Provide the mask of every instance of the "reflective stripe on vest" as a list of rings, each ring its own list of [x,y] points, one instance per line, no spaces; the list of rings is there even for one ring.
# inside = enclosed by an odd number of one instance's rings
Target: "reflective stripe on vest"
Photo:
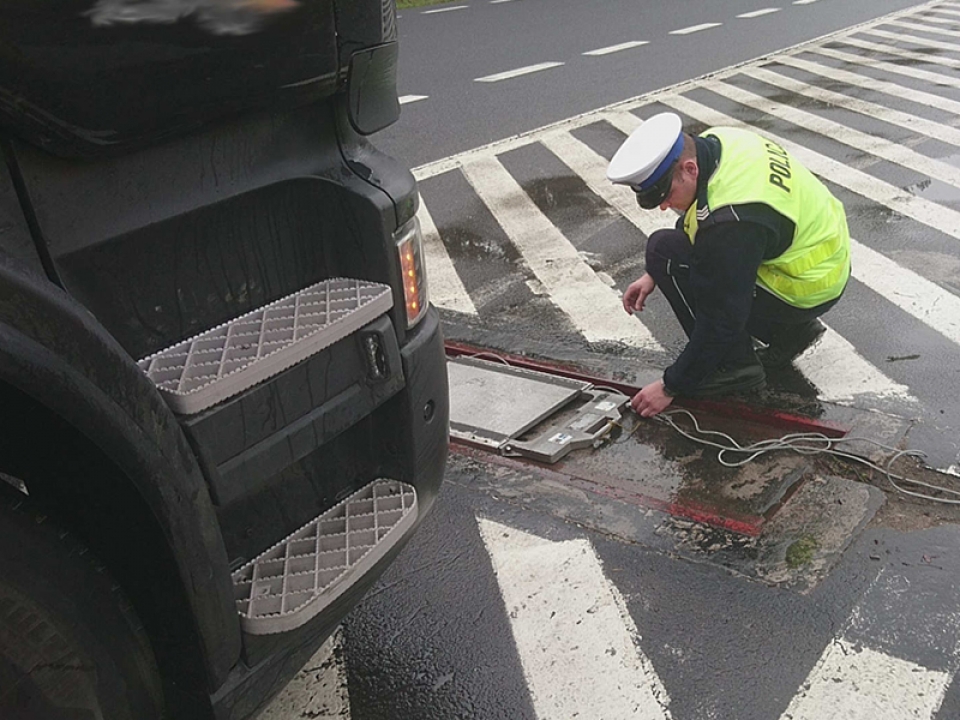
[[[697,203],[688,208],[683,224],[690,240],[694,243],[699,224],[708,224],[715,212],[725,207],[753,203],[766,204],[793,222],[796,229],[791,244],[782,255],[763,262],[758,270],[757,282],[789,304],[802,308],[813,307],[839,296],[848,280],[850,270],[849,237],[843,206],[818,179],[778,145],[748,131],[732,128],[712,128],[702,134],[717,137],[722,147],[720,163],[707,183],[707,207],[697,210]]]

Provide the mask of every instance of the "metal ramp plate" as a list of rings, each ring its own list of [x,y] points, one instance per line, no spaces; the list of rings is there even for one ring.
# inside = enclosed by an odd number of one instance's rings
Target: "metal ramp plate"
[[[389,286],[355,279],[336,278],[320,282],[140,360],[138,365],[156,385],[169,406],[179,414],[195,414],[239,393],[292,366],[354,332],[389,310],[394,304]]]
[[[552,463],[572,450],[595,443],[610,431],[613,422],[619,418],[627,397],[614,392],[594,390],[592,383],[520,368],[478,358],[459,357],[448,359],[447,366],[450,385],[450,432],[453,439],[505,453],[523,455]]]
[[[294,629],[304,624],[339,597],[360,577],[404,537],[419,515],[415,487],[402,482],[381,479],[367,485],[237,570],[232,575],[238,612],[244,631],[256,635],[272,634]]]

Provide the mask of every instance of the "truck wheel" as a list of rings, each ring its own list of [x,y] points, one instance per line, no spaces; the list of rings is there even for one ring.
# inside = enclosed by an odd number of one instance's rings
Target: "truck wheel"
[[[128,601],[104,568],[81,543],[59,528],[24,496],[0,487],[0,719],[13,720],[156,720],[163,717],[161,684],[150,644]]]

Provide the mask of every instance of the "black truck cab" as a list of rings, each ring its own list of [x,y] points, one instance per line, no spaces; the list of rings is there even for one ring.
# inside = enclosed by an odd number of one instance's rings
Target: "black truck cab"
[[[11,0],[0,9],[0,623],[0,718],[246,718],[256,712],[308,659],[394,558],[434,502],[446,461],[448,402],[443,346],[436,310],[428,302],[413,175],[365,139],[398,118],[396,11],[392,0]]]

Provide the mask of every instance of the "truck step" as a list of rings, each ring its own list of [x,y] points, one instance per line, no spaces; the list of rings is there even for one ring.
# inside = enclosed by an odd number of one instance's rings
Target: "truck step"
[[[176,412],[185,415],[196,414],[277,374],[349,335],[389,310],[394,305],[390,288],[382,284],[347,278],[336,278],[322,281],[140,360],[138,365],[156,385],[169,406]]]
[[[234,572],[232,576],[237,606],[243,629],[254,636],[288,631],[303,625],[345,592],[408,533],[418,514],[417,494],[413,486],[399,481],[380,479],[370,483]]]

